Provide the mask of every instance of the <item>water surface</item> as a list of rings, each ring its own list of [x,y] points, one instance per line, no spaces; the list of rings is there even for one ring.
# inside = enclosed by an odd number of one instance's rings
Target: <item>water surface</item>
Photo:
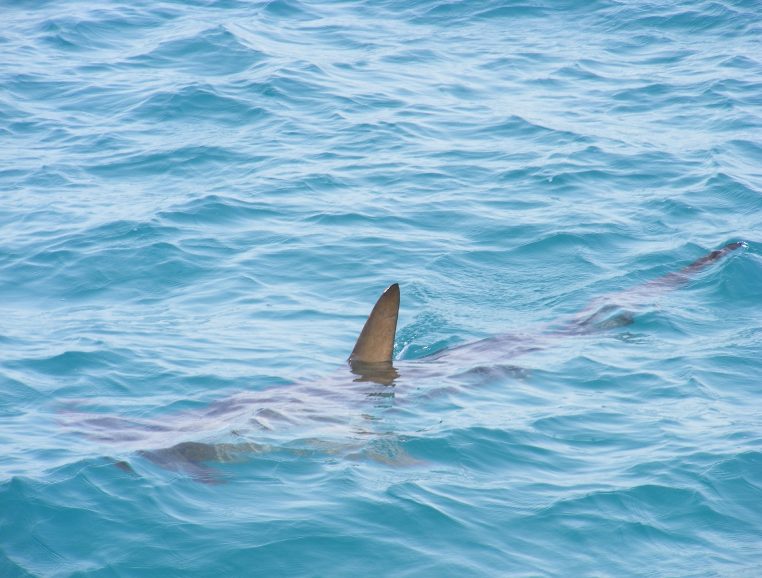
[[[411,576],[758,576],[762,571],[762,141],[762,17],[755,1],[644,2],[624,0],[542,2],[413,0],[364,3],[314,1],[80,2],[25,1],[4,6],[0,49],[0,577]],[[727,243],[740,240],[749,244],[672,292],[658,293],[615,312],[633,316],[633,323],[569,337],[516,357],[485,348],[483,354],[424,362],[427,354],[504,332],[535,337],[556,321],[674,270]],[[394,386],[355,381],[343,364],[370,308],[382,289],[396,280],[403,290]]]

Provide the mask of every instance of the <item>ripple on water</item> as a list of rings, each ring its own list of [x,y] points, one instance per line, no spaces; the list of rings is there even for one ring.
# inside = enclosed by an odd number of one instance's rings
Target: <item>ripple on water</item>
[[[762,533],[759,394],[762,263],[759,257],[762,70],[757,53],[762,21],[755,0],[662,3],[391,0],[365,4],[294,0],[103,3],[22,3],[3,10],[0,111],[0,298],[0,576],[153,576],[322,575],[482,576],[757,576]],[[373,384],[347,372],[344,362],[375,297],[395,280],[402,288],[395,386]],[[707,252],[739,239],[749,244],[670,293],[643,284],[685,266]],[[457,346],[496,335],[472,349]]]

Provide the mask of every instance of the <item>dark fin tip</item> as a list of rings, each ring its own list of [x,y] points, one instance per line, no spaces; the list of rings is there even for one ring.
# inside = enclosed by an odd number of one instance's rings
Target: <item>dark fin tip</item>
[[[724,248],[724,249],[728,251],[732,251],[737,249],[740,248],[744,248],[748,247],[748,243],[744,241],[738,241],[736,242],[732,242],[727,244]]]

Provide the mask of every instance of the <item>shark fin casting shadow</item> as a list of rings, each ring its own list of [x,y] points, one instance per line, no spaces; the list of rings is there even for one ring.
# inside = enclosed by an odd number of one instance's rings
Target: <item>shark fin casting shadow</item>
[[[400,302],[400,291],[398,283],[394,283],[387,288],[378,299],[365,323],[348,360],[351,372],[359,376],[355,381],[370,381],[386,385],[391,384],[399,375],[392,364],[392,359]]]

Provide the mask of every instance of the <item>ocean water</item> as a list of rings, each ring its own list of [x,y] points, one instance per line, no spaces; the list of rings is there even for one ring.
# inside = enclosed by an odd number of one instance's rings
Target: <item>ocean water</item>
[[[37,1],[3,2],[0,58],[0,577],[421,576],[614,577],[762,577],[762,12],[756,0],[317,1]],[[393,281],[402,288],[393,380],[364,381],[344,364],[374,299]],[[746,244],[670,291],[632,291],[735,240]],[[595,315],[589,332],[559,336],[558,321],[582,311]],[[538,347],[511,349],[500,339],[448,356],[454,346],[507,334]]]

